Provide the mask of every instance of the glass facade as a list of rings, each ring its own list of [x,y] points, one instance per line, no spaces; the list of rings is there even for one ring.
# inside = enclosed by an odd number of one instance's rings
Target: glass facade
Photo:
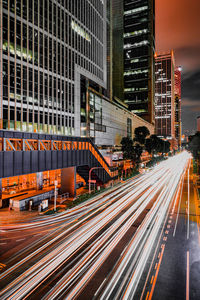
[[[128,104],[130,110],[152,123],[154,122],[154,64],[155,42],[155,1],[143,0],[124,0],[124,99],[126,104]]]
[[[155,90],[156,88],[155,97],[155,115],[156,135],[167,138],[173,138],[175,134],[175,110],[174,87],[174,56],[172,51],[171,53],[164,55],[158,55],[156,58],[155,72],[156,78],[156,83]]]
[[[75,126],[80,126],[80,109],[76,111],[76,103],[75,94],[76,66],[82,69],[95,79],[103,82],[105,70],[104,55],[104,11],[105,5],[102,1],[88,0],[77,1],[65,0],[2,0],[0,6],[0,52],[0,128],[36,132],[42,132],[73,135],[75,131]],[[80,95],[76,95],[79,102],[80,107]]]

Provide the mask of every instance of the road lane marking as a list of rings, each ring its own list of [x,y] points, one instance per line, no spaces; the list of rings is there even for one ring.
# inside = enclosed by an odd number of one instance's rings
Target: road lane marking
[[[151,281],[151,285],[152,284],[154,277],[154,275],[152,275]]]
[[[149,291],[148,290],[145,300],[148,300],[149,295]]]
[[[1,263],[0,264],[0,270],[4,269],[6,266],[5,264]]]
[[[157,265],[159,264],[156,263],[155,267],[155,271],[157,269]]]
[[[187,268],[186,283],[186,300],[189,300],[189,251],[187,251]]]
[[[183,176],[183,180],[181,192],[179,203],[177,215],[174,229],[173,236],[174,238],[175,236],[176,230],[179,216],[180,208],[182,197],[184,182],[184,178]]]
[[[188,201],[187,213],[188,217],[187,230],[187,239],[189,239],[189,224],[190,220],[189,222],[190,207],[189,203],[190,197],[190,192],[189,177],[189,172],[190,166],[189,164],[188,173],[188,199],[187,203]]]
[[[99,287],[95,293],[94,296],[96,296],[100,290],[107,278],[106,277]]]
[[[158,274],[162,260],[165,248],[165,247],[164,243],[162,249],[161,254],[158,265],[154,279],[151,291],[149,295],[149,296],[148,300],[151,300],[152,298],[155,287],[156,282],[157,280]]]
[[[16,240],[16,242],[18,242],[26,239],[24,238]]]

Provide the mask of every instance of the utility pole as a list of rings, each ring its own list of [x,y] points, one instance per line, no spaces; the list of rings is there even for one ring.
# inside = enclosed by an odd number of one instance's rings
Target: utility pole
[[[56,179],[54,182],[55,186],[54,195],[54,211],[56,211],[56,202],[57,198],[56,200],[57,196],[57,185],[58,183]]]

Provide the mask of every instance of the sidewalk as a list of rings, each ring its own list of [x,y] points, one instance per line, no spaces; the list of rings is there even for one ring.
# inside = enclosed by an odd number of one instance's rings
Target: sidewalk
[[[10,210],[9,212],[9,208],[3,208],[1,209],[0,210],[0,224],[8,224],[15,223],[28,222],[32,220],[34,218],[39,217],[39,215],[38,211],[18,211]]]

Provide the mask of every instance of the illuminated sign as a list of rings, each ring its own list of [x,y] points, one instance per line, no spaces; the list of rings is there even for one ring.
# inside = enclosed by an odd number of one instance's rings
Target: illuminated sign
[[[71,25],[72,29],[78,34],[85,39],[90,42],[91,42],[91,39],[88,33],[84,30],[77,24],[73,21],[72,20]]]
[[[4,42],[3,45],[3,50],[6,51],[8,49],[10,53],[19,57],[19,58],[23,58],[28,61],[32,61],[34,59],[32,51],[27,51],[27,49],[22,48],[22,50],[20,46],[16,45],[16,49],[14,45],[15,44],[10,43],[9,46],[9,50],[8,47],[8,42]],[[36,54],[35,56],[35,61],[36,59]]]

